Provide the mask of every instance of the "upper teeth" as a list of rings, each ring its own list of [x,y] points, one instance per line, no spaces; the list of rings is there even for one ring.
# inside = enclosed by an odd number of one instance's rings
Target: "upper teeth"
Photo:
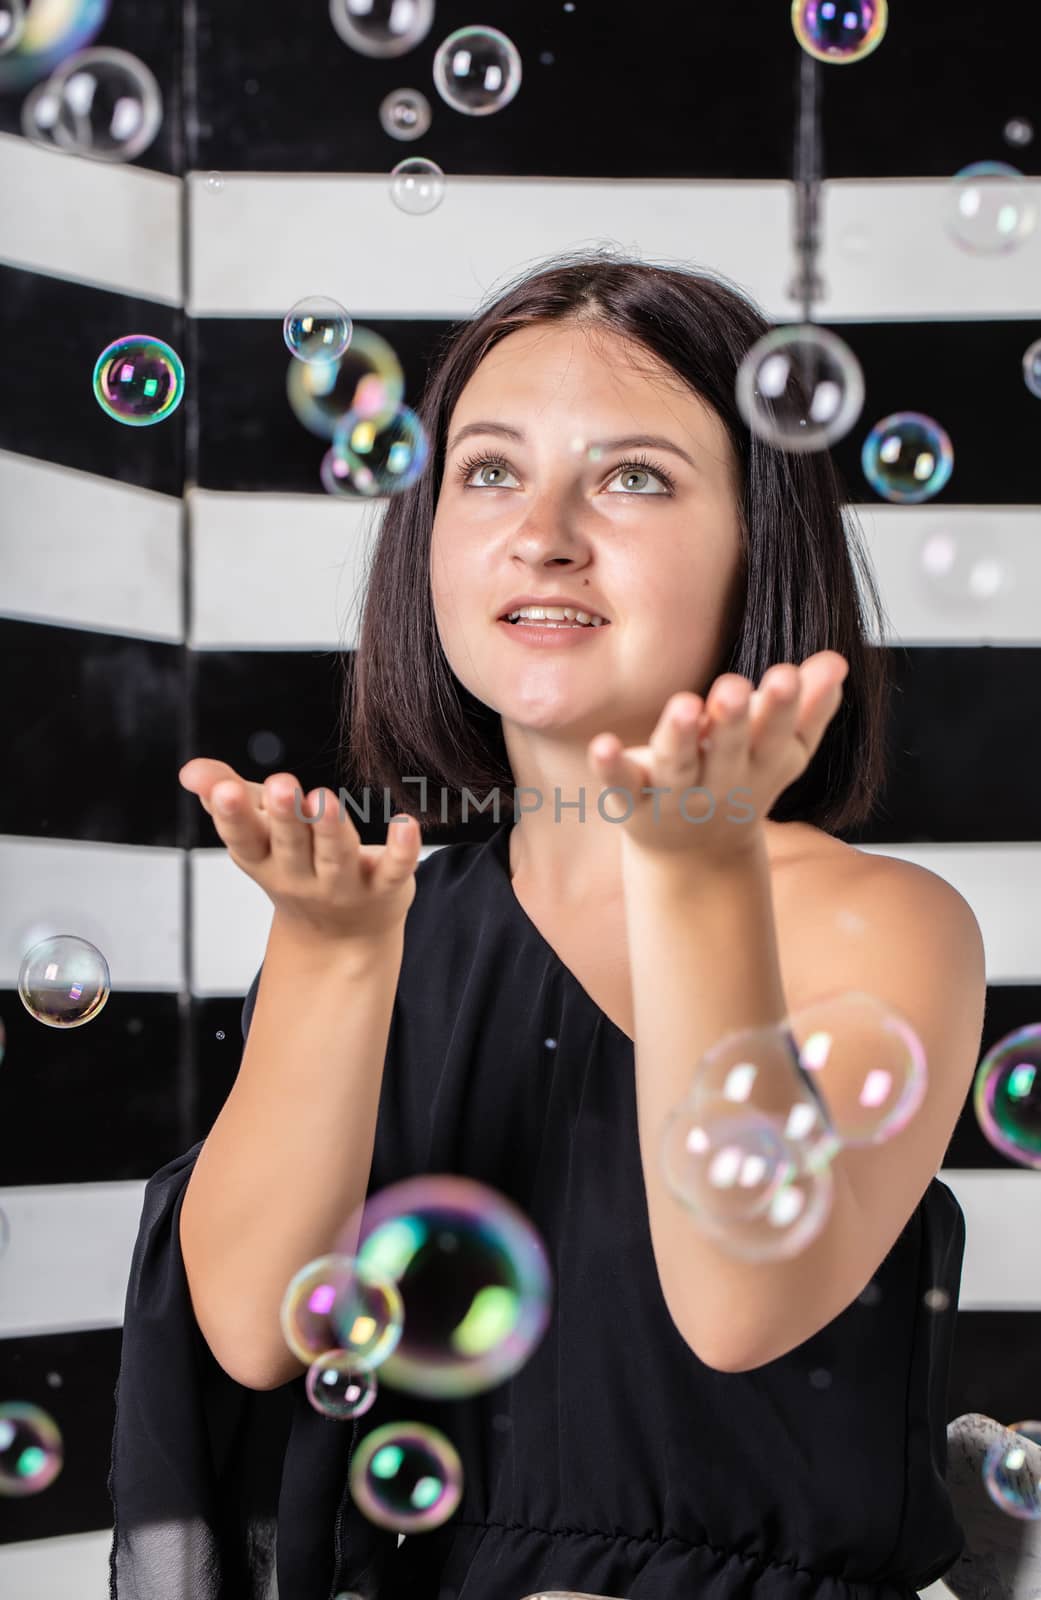
[[[551,620],[561,621],[566,620],[597,626],[602,625],[605,620],[597,615],[588,613],[568,607],[555,607],[527,606],[508,614],[508,620],[522,617],[530,619]]]

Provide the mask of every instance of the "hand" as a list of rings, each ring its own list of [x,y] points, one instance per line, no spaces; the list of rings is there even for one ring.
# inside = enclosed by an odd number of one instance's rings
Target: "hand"
[[[629,793],[605,796],[601,809],[605,815],[623,818],[631,803],[632,815],[617,824],[641,852],[665,855],[696,852],[702,858],[723,862],[755,849],[762,839],[762,822],[781,794],[806,770],[842,700],[842,683],[848,672],[848,661],[836,651],[824,650],[808,658],[801,666],[781,662],[768,669],[756,691],[749,680],[733,672],[717,678],[704,702],[695,693],[681,692],[669,698],[648,745],[624,749],[618,737],[606,732],[592,740],[586,752],[600,791],[615,784]],[[669,791],[658,796],[640,792],[653,785]]]
[[[236,865],[268,894],[282,920],[303,935],[325,942],[377,938],[403,923],[415,895],[415,870],[422,841],[420,824],[412,817],[390,821],[387,845],[362,845],[348,812],[331,790],[314,789],[305,797],[292,773],[272,774],[262,785],[241,779],[228,763],[195,757],[178,772],[181,785],[199,797]],[[318,816],[319,796],[324,796],[322,815]]]

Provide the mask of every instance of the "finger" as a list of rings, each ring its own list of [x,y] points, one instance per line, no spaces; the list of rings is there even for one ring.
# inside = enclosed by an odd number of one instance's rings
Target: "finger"
[[[238,773],[228,763],[210,758],[193,758],[183,765],[178,774],[179,781],[186,790],[197,795],[208,814],[213,815],[212,797],[214,788],[218,782],[234,780],[243,784],[255,803],[263,798],[263,790],[261,785],[240,778]]]
[[[780,663],[766,670],[758,689],[750,697],[749,745],[752,759],[769,762],[790,741],[798,726],[803,694],[803,680],[800,670],[790,663]]]
[[[650,746],[655,777],[659,780],[675,775],[687,776],[699,761],[697,736],[704,703],[695,693],[683,692],[670,697],[651,737]]]
[[[388,889],[396,887],[414,872],[422,843],[421,827],[418,820],[404,813],[400,813],[388,823],[387,846],[377,861],[374,876],[379,885]]]
[[[211,791],[212,815],[217,832],[233,856],[245,864],[253,866],[263,863],[270,855],[270,838],[266,815],[259,813],[248,792],[248,786],[241,780],[221,780]]]
[[[752,685],[748,680],[736,674],[723,674],[713,685],[706,700],[705,713],[699,733],[699,745],[704,750],[710,750],[717,763],[720,757],[731,758],[747,746]]]
[[[632,800],[631,813],[643,798],[642,787],[650,783],[649,771],[635,756],[627,753],[616,735],[604,734],[591,741],[587,754],[593,769],[606,787],[626,788]],[[623,795],[611,795],[602,803],[610,816],[621,815],[628,807]],[[645,757],[653,759],[650,746],[639,747]]]
[[[305,815],[303,791],[294,776],[288,773],[277,773],[268,777],[263,785],[270,829],[272,859],[288,876],[297,878],[312,877],[314,872],[312,838],[314,825],[303,820]]]

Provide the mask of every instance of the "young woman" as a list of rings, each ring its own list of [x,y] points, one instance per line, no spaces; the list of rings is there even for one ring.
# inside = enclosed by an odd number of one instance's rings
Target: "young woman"
[[[349,1590],[375,1600],[515,1600],[550,1589],[624,1597],[908,1597],[949,1569],[963,1545],[944,1480],[947,1376],[964,1241],[964,1217],[937,1172],[972,1080],[982,1024],[986,974],[978,926],[963,898],[935,874],[853,848],[835,835],[867,819],[883,778],[886,659],[865,628],[864,604],[882,611],[827,454],[784,455],[747,432],[733,403],[736,368],[768,324],[734,287],[707,276],[599,255],[570,257],[524,278],[453,334],[418,408],[432,444],[428,470],[388,502],[368,587],[350,700],[348,779],[402,808],[384,846],[365,846],[329,790],[301,797],[292,773],[246,784],[222,761],[197,758],[182,770],[236,861],[275,905],[267,953],[243,1008],[244,1053],[236,1082],[208,1138],[150,1180],[128,1290],[113,1458],[112,1600],[268,1600],[323,1600]],[[336,1426],[313,1411],[277,1314],[291,1275],[330,1248],[344,1219],[369,1193],[421,1172],[457,1172],[490,1184],[518,1203],[544,1237],[556,1280],[552,1323],[526,1365],[507,1383],[467,1401],[432,1401],[384,1388],[364,1418]],[[929,1088],[911,1125],[888,1143],[838,1153],[831,1215],[813,1243],[785,1261],[740,1262],[703,1235],[663,1185],[661,1131],[705,1051],[726,1032],[778,1023],[818,997],[865,990],[910,1022],[926,1049]],[[349,1452],[370,1429],[392,1419],[430,1421],[456,1443],[466,1476],[459,1510],[438,1529],[399,1540],[365,1520],[346,1491]],[[493,792],[507,813],[487,842],[448,845],[417,866],[421,835],[463,818]],[[540,601],[583,613],[553,634],[516,617]]]

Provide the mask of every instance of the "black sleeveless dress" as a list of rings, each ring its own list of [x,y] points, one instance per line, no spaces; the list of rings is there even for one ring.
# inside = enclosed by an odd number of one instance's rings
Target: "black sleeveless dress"
[[[638,1138],[632,1043],[594,1003],[525,914],[509,882],[509,820],[486,843],[444,846],[419,864],[388,1043],[369,1192],[422,1172],[461,1173],[498,1188],[531,1218],[546,1244],[556,1284],[551,1322],[530,1360],[509,1381],[468,1400],[427,1400],[381,1385],[374,1408],[352,1423],[332,1423],[309,1406],[302,1378],[268,1393],[242,1389],[216,1364],[193,1319],[177,1237],[180,1204],[200,1144],[149,1181],[128,1288],[109,1491],[114,1505],[111,1600],[332,1600],[344,1590],[378,1600],[516,1600],[548,1590],[656,1600],[887,1600],[911,1596],[950,1569],[965,1542],[945,1484],[947,1387],[965,1236],[964,1216],[950,1188],[935,1178],[870,1286],[827,1327],[787,1355],[750,1373],[721,1373],[699,1362],[669,1318],[653,1258]],[[463,1500],[444,1526],[403,1539],[367,1522],[346,1492],[349,1451],[372,1429],[394,1419],[432,1422],[457,1445],[465,1470]],[[245,1037],[259,984],[259,972],[243,1007]],[[925,1294],[945,1289],[947,1309],[930,1310]]]

